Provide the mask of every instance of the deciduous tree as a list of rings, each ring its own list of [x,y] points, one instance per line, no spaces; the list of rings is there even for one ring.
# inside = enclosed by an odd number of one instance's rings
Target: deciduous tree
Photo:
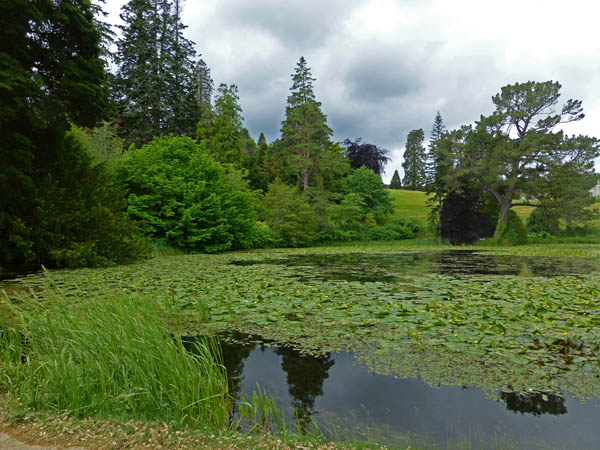
[[[382,174],[386,165],[390,160],[387,149],[381,148],[373,144],[362,143],[362,138],[358,138],[354,141],[346,139],[343,143],[346,147],[345,157],[350,161],[351,168],[356,169],[364,166],[370,169],[378,175]]]

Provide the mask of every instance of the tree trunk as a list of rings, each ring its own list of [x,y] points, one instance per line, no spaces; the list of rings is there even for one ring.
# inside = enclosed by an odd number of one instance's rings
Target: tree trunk
[[[508,198],[503,198],[501,203],[497,226],[494,234],[494,238],[499,238],[502,231],[506,228],[508,220],[508,216],[512,205],[512,195]]]
[[[305,192],[309,186],[309,170],[308,168],[304,170],[303,177],[303,189]]]

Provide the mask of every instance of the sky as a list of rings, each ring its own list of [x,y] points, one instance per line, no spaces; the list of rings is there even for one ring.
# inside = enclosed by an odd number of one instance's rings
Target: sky
[[[209,67],[216,87],[221,83],[238,85],[245,126],[256,140],[263,131],[269,143],[278,137],[295,66],[300,57],[304,55],[315,79],[315,93],[337,141],[362,137],[364,141],[388,149],[392,159],[383,178],[387,183],[397,168],[402,176],[401,164],[406,138],[410,130],[422,128],[429,137],[435,114],[439,111],[448,130],[471,123],[493,111],[492,97],[505,85],[528,81],[559,81],[562,86],[561,102],[571,98],[583,100],[585,119],[564,126],[565,133],[600,137],[600,33],[598,26],[600,2],[588,0],[380,0],[186,0],[181,21],[188,26],[186,36],[196,43],[196,49]],[[110,14],[110,23],[116,23],[124,0],[106,0],[105,8]],[[595,170],[600,171],[600,159]]]

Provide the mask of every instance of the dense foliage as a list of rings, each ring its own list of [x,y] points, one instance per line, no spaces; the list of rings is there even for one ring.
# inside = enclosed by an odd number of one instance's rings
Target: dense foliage
[[[265,220],[271,230],[278,235],[283,245],[295,247],[307,245],[315,241],[316,237],[316,218],[313,210],[307,200],[297,188],[285,184],[277,180],[270,185],[263,201]]]
[[[354,141],[347,139],[343,143],[346,147],[345,157],[350,161],[351,168],[356,169],[364,166],[370,169],[375,173],[379,175],[383,173],[385,166],[391,159],[387,156],[389,153],[387,149],[381,148],[373,144],[365,143],[362,142],[362,138],[359,138]]]
[[[123,33],[118,42],[116,85],[117,85],[116,97],[119,108],[119,116],[122,126],[121,130],[127,144],[133,143],[138,146],[148,143],[156,136],[172,133],[193,136],[196,132],[199,111],[198,104],[198,74],[196,70],[194,43],[183,36],[184,26],[181,21],[183,2],[179,0],[160,1],[156,0],[131,0],[123,6],[121,16],[124,24],[119,27]]]
[[[363,202],[363,210],[365,214],[370,213],[380,219],[393,211],[393,206],[391,197],[382,182],[380,177],[368,168],[364,166],[355,171],[345,179],[343,189],[346,194],[359,194]]]
[[[129,157],[117,171],[117,179],[129,192],[127,212],[130,218],[139,221],[145,233],[155,239],[162,240],[172,246],[186,249],[213,252],[239,248],[246,248],[252,245],[257,216],[255,195],[247,190],[238,173],[228,172],[210,156],[204,147],[187,137],[161,137],[138,150],[131,151]]]
[[[423,146],[424,134],[422,129],[413,130],[408,134],[407,138],[402,166],[404,170],[404,179],[401,181],[405,189],[414,190],[422,190],[426,184],[426,158],[425,147]]]
[[[0,128],[3,138],[0,143],[0,199],[0,266],[45,265],[92,265],[127,260],[144,252],[142,244],[138,245],[134,236],[135,228],[123,221],[123,195],[110,187],[110,178],[102,166],[94,165],[83,143],[68,132],[72,123],[91,127],[99,119],[107,104],[106,79],[100,46],[100,34],[94,26],[93,10],[88,2],[2,2],[0,10],[0,110],[2,118]]]
[[[573,212],[582,211],[584,206],[592,202],[587,190],[593,186],[596,180],[593,170],[593,159],[600,155],[600,142],[594,138],[583,136],[570,137],[554,129],[561,123],[576,121],[583,118],[581,101],[569,99],[559,111],[555,110],[560,94],[561,85],[556,81],[518,83],[506,86],[492,99],[496,108],[492,116],[482,116],[468,136],[468,145],[462,146],[462,152],[456,155],[458,170],[475,176],[483,187],[497,199],[500,205],[496,235],[497,238],[508,222],[508,214],[516,197],[523,194],[553,202],[553,208],[563,205],[564,210]],[[574,198],[581,198],[583,202],[574,202]],[[557,190],[556,194],[551,194],[552,190]]]

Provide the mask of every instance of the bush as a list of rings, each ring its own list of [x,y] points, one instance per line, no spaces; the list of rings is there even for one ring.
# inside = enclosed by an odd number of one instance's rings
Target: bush
[[[268,186],[268,191],[264,198],[263,204],[265,220],[270,229],[280,237],[283,244],[287,246],[296,247],[306,246],[314,242],[317,238],[316,229],[317,224],[315,214],[313,209],[303,195],[296,188],[286,185],[278,179]]]
[[[519,245],[527,243],[527,229],[516,213],[512,209],[509,212],[507,224],[499,230],[497,242],[500,245]]]
[[[345,194],[357,194],[362,198],[364,214],[371,213],[378,219],[393,212],[393,201],[389,191],[385,187],[380,177],[368,168],[363,166],[356,170],[344,180],[343,190]]]
[[[43,265],[65,267],[96,266],[126,262],[140,258],[151,252],[151,246],[142,236],[135,223],[127,220],[125,192],[112,185],[112,177],[103,164],[93,165],[85,145],[76,132],[68,132],[62,142],[55,168],[52,168],[53,177],[43,177],[39,180],[40,188],[36,208],[37,222],[31,237],[34,242],[34,250]]]
[[[422,226],[412,220],[402,219],[395,219],[394,222],[372,228],[366,227],[363,235],[365,236],[367,240],[384,241],[388,241],[410,239],[417,237],[423,231]]]
[[[538,208],[533,209],[526,222],[527,230],[532,233],[547,233],[551,235],[557,236],[559,232],[559,224],[558,217],[552,214],[545,208]]]
[[[527,235],[527,242],[531,244],[538,244],[553,243],[557,242],[557,238],[551,234],[545,231],[541,231],[539,232],[529,232]]]
[[[191,250],[210,252],[252,247],[257,217],[257,198],[242,183],[240,174],[232,169],[229,173],[207,153],[204,148],[187,136],[157,138],[150,144],[131,152],[130,156],[117,170],[117,180],[129,190],[128,213],[130,218],[140,221],[145,233],[155,239],[164,240],[168,245]]]

